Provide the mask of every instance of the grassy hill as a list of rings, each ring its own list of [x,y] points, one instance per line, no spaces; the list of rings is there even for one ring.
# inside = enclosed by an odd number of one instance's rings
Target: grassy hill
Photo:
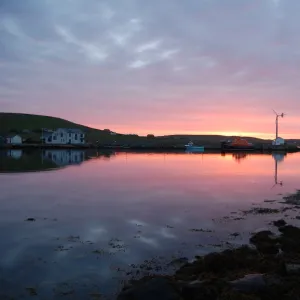
[[[86,133],[87,141],[93,143],[97,141],[101,141],[103,143],[111,143],[115,141],[115,140],[119,143],[123,143],[127,142],[130,143],[139,141],[141,138],[137,136],[130,136],[119,134],[115,136],[111,136],[109,132],[85,126],[66,120],[59,118],[48,116],[30,114],[14,113],[0,113],[0,135],[6,135],[10,133],[16,133],[20,134],[24,138],[29,138],[35,141],[39,141],[41,134],[41,129],[43,128],[50,129],[54,130],[58,128],[77,128],[82,130]],[[30,131],[30,133],[25,133],[24,130]]]
[[[215,146],[220,145],[220,141],[226,139],[233,137],[218,135],[173,135],[150,138],[126,135],[121,134],[113,135],[106,131],[92,128],[78,124],[59,118],[47,116],[29,114],[13,113],[0,113],[0,134],[4,135],[13,132],[20,134],[25,138],[29,138],[35,141],[39,141],[40,139],[42,128],[52,129],[63,128],[78,128],[86,132],[86,141],[92,143],[96,143],[97,141],[101,144],[111,144],[115,142],[118,144],[125,144],[133,146],[136,145],[155,146],[159,147],[168,146],[182,146],[191,140],[196,144],[199,144],[207,146]],[[245,137],[250,142],[255,143],[270,143],[270,141],[251,137]],[[29,130],[31,133],[24,133],[23,130]]]
[[[78,124],[59,118],[47,116],[29,114],[13,113],[0,113],[0,132],[8,132],[12,130],[21,131],[25,129],[32,130],[37,130],[43,128],[51,129],[62,128],[77,128],[88,131],[92,130],[94,129]]]

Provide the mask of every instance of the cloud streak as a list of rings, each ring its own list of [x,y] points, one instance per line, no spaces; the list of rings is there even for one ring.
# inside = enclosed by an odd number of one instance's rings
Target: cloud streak
[[[147,2],[136,0],[121,2],[116,0],[108,1],[89,0],[89,5],[83,0],[62,1],[32,0],[2,0],[0,6],[0,110],[54,115],[82,123],[124,132],[136,132],[145,134],[149,131],[159,134],[182,132],[253,132],[263,135],[273,135],[272,108],[287,112],[289,116],[282,125],[282,134],[297,136],[298,129],[294,120],[300,113],[299,101],[300,93],[298,80],[300,73],[300,22],[297,14],[300,4],[299,0],[248,0],[244,1],[234,0],[223,1],[219,0],[157,1]],[[257,120],[257,114],[266,121],[262,124]]]

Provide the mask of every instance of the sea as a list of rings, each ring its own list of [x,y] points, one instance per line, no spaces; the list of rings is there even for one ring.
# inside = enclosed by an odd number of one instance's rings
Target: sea
[[[288,154],[225,153],[145,152],[132,152],[64,150],[25,151],[20,149],[0,151],[0,299],[94,299],[114,299],[128,280],[150,274],[172,274],[184,262],[193,260],[195,256],[237,247],[248,242],[252,233],[263,228],[275,230],[272,221],[282,218],[294,225],[300,223],[296,210],[284,201],[286,196],[296,193],[300,186],[300,153]],[[261,214],[260,208],[267,208]]]

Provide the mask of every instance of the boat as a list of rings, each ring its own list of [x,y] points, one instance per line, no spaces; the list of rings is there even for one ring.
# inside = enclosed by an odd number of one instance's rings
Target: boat
[[[228,150],[232,151],[237,150],[235,151],[248,150],[255,150],[255,148],[253,144],[249,142],[245,139],[238,137],[237,137],[233,139],[233,141],[230,140],[221,142],[221,149],[224,150]]]
[[[194,145],[194,144],[191,140],[186,146],[185,144],[186,151],[189,152],[204,152],[204,146],[198,146]]]

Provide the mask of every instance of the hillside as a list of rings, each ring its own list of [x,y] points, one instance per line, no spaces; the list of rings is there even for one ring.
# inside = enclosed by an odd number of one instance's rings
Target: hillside
[[[0,132],[9,132],[12,130],[16,130],[18,133],[25,129],[32,130],[39,130],[42,128],[54,129],[59,128],[78,128],[86,131],[95,130],[91,128],[78,124],[59,118],[47,116],[29,114],[13,113],[0,113]]]
[[[129,136],[120,134],[113,136],[107,131],[88,127],[66,120],[59,118],[48,116],[30,114],[14,113],[6,113],[0,112],[0,135],[6,135],[10,133],[17,133],[21,135],[24,139],[30,139],[33,141],[39,141],[41,134],[41,129],[43,128],[50,129],[54,130],[58,128],[77,128],[83,130],[86,134],[86,139],[88,142],[95,143],[99,141],[102,143],[109,144],[115,141],[118,143],[132,143],[139,142],[142,138],[135,136]],[[25,133],[24,130],[30,131],[30,133]]]
[[[122,134],[112,135],[106,131],[88,127],[59,118],[47,116],[29,114],[13,113],[0,113],[0,134],[5,135],[12,132],[15,132],[22,135],[24,139],[29,139],[32,141],[40,141],[41,131],[42,128],[52,129],[63,128],[79,128],[86,132],[86,141],[90,143],[109,144],[118,144],[134,146],[141,146],[139,145],[161,147],[183,146],[191,140],[196,144],[199,144],[207,146],[216,146],[220,145],[220,141],[232,137],[219,135],[172,135],[148,138],[131,135],[126,135]],[[270,140],[265,140],[252,137],[244,137],[250,142],[255,143],[270,143]],[[24,130],[29,130],[31,133],[24,133]]]
[[[220,143],[221,140],[231,139],[235,137],[231,136],[215,135],[214,135],[168,135],[170,136],[165,136],[160,138],[165,139],[186,140],[184,141],[189,140],[189,139],[195,141],[205,141],[208,143]],[[248,141],[255,144],[256,143],[266,143],[266,142],[270,143],[272,141],[253,137],[242,137],[244,138]]]

